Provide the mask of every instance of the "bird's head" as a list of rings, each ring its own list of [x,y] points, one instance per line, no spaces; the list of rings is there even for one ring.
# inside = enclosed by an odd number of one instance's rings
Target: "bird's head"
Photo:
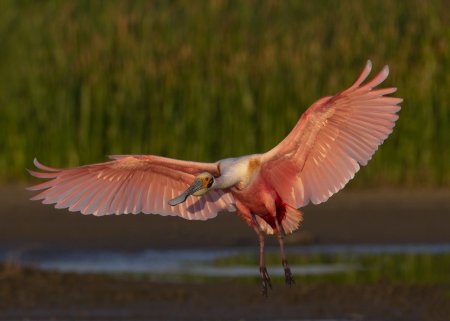
[[[213,185],[215,181],[214,176],[207,172],[205,172],[196,176],[194,181],[185,191],[175,198],[170,200],[168,204],[172,206],[178,205],[186,200],[188,196],[192,195],[196,196],[200,196],[206,193]]]

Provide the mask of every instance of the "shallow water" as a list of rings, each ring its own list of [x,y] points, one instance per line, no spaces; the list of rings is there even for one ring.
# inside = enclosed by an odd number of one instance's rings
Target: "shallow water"
[[[16,253],[9,251],[0,251],[0,260],[11,258],[24,263],[29,263],[41,268],[63,271],[88,272],[122,272],[185,275],[228,276],[255,276],[256,267],[236,265],[232,266],[214,266],[210,263],[215,259],[232,255],[244,254],[255,255],[257,247],[250,248],[195,249],[159,250],[148,250],[140,252],[100,251],[55,251],[35,250],[27,252]],[[429,253],[434,254],[450,252],[450,243],[442,243],[440,244],[402,244],[380,245],[320,245],[288,247],[288,253],[342,253],[355,254],[372,253],[376,254],[387,253]],[[324,274],[345,271],[353,269],[352,265],[338,264],[308,264],[310,265],[291,266],[292,272],[298,275]],[[283,275],[285,271],[279,266],[274,266],[270,268],[272,275]],[[278,248],[268,248],[267,252],[278,252]]]

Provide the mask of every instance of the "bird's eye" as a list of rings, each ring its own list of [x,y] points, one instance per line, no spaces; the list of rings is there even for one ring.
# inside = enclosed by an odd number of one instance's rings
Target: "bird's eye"
[[[214,178],[212,176],[209,180],[208,185],[207,183],[207,188],[210,188],[214,182]]]

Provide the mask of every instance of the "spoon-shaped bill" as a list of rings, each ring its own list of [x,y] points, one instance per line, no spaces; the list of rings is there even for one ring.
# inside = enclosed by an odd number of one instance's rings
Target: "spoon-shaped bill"
[[[196,179],[193,184],[189,186],[186,190],[178,196],[172,199],[168,202],[169,205],[174,206],[179,204],[183,202],[187,199],[187,197],[204,188],[203,181],[200,179]]]

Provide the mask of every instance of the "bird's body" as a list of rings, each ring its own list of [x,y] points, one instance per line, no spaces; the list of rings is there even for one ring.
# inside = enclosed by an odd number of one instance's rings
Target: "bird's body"
[[[216,216],[219,211],[238,212],[258,235],[260,242],[260,268],[264,294],[271,285],[264,263],[264,234],[277,234],[287,283],[291,284],[293,280],[283,249],[283,237],[285,233],[291,233],[298,228],[302,219],[302,213],[297,209],[311,202],[317,204],[325,201],[333,194],[340,190],[369,159],[392,131],[398,116],[400,98],[384,96],[396,92],[396,88],[372,89],[387,78],[389,72],[387,66],[369,82],[362,84],[372,68],[370,60],[358,79],[348,88],[333,96],[324,97],[313,104],[302,116],[294,128],[282,142],[266,153],[249,155],[221,160],[215,163],[203,163],[179,160],[151,155],[125,155],[111,156],[112,161],[66,169],[58,169],[43,165],[35,160],[35,165],[44,172],[29,171],[35,177],[52,179],[29,188],[43,191],[31,199],[42,199],[43,203],[56,204],[55,208],[67,208],[71,211],[97,215],[137,213],[151,213],[165,215],[177,215],[187,219],[208,219]]]
[[[286,224],[284,230],[289,233],[298,228],[301,219],[301,215],[297,215],[296,222],[292,223],[290,220],[286,220],[286,208],[287,204],[283,201],[273,186],[265,177],[261,172],[262,160],[262,154],[253,154],[231,159],[227,159],[219,162],[219,169],[224,168],[226,169],[221,176],[228,180],[226,186],[233,186],[227,190],[233,195],[238,214],[242,216],[250,225],[253,225],[252,216],[255,215],[262,229],[268,234],[272,234],[276,227],[274,217],[277,217],[279,224]]]

